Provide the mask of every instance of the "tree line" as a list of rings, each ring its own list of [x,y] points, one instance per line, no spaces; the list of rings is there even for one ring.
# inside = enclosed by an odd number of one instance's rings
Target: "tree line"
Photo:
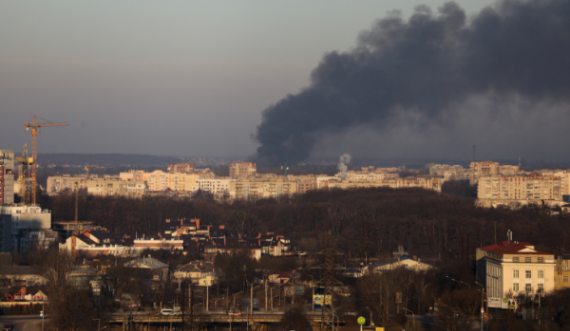
[[[199,194],[194,200],[155,196],[146,196],[140,199],[115,196],[104,197],[87,195],[81,191],[79,198],[79,219],[92,222],[107,229],[116,235],[130,235],[155,234],[162,231],[165,219],[199,218],[202,225],[225,225],[229,235],[255,235],[259,233],[274,232],[290,237],[295,248],[312,254],[318,249],[317,236],[328,231],[338,238],[336,245],[349,257],[390,255],[401,245],[409,254],[425,258],[468,258],[474,256],[476,248],[505,240],[508,229],[513,230],[513,240],[531,242],[540,250],[556,254],[567,253],[569,236],[568,216],[552,217],[552,211],[545,206],[532,205],[513,210],[506,208],[488,208],[476,207],[472,198],[467,197],[471,188],[454,185],[448,194],[420,189],[402,189],[376,188],[345,190],[317,190],[291,197],[253,201],[215,202],[209,194]],[[40,200],[42,207],[52,210],[53,221],[70,221],[74,219],[75,207],[75,195],[71,192],[65,192],[55,197],[42,196]]]

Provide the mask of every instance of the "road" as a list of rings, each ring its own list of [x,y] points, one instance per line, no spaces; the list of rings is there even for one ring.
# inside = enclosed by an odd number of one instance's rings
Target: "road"
[[[26,330],[32,331],[41,330],[42,318],[38,316],[0,316],[0,322],[3,325],[5,321],[11,321],[14,325],[13,331],[17,331]]]

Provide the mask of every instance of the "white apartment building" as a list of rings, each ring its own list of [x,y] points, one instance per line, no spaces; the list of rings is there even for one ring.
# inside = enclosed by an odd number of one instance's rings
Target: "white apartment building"
[[[14,167],[14,151],[10,150],[0,150],[0,204],[10,204],[14,203],[14,177],[13,173]]]
[[[485,287],[487,296],[491,298],[505,298],[515,296],[522,293],[546,293],[554,290],[555,286],[555,259],[553,254],[543,252],[536,250],[534,246],[525,242],[509,242],[505,241],[477,249],[477,276],[482,285]]]
[[[222,177],[218,178],[200,179],[196,181],[200,190],[211,193],[215,195],[220,195],[229,194],[231,178],[227,177]]]
[[[250,179],[238,179],[230,182],[230,199],[232,200],[236,199],[255,200],[266,198],[278,198],[282,196],[291,196],[297,193],[298,186],[296,180],[286,180],[282,178],[270,179],[259,179],[254,178]]]
[[[215,178],[214,174],[208,171],[188,173],[170,173],[159,170],[156,170],[150,173],[142,171],[132,171],[120,173],[120,178],[124,180],[131,179],[137,181],[146,181],[149,191],[164,191],[168,189],[180,192],[197,192],[199,188],[198,180],[206,178]]]

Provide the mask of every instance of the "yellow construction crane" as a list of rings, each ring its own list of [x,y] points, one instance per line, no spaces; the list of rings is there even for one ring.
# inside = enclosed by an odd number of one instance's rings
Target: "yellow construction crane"
[[[96,168],[99,166],[97,165],[87,165],[86,167],[85,165],[86,175],[86,180],[90,179],[89,178],[89,169],[92,168]]]
[[[26,206],[30,203],[30,189],[29,187],[30,183],[29,174],[30,166],[34,164],[33,158],[28,156],[28,149],[27,144],[24,144],[22,156],[16,157],[15,161],[20,163],[19,170],[19,174],[18,181],[20,184],[20,190],[19,194],[23,201]]]
[[[33,117],[33,122],[31,123],[23,124],[26,130],[32,129],[31,136],[32,134],[32,156],[33,158],[31,182],[32,190],[32,204],[36,204],[37,167],[37,133],[38,129],[42,127],[65,126],[69,126],[69,123],[65,122],[57,123],[36,123],[36,114]]]

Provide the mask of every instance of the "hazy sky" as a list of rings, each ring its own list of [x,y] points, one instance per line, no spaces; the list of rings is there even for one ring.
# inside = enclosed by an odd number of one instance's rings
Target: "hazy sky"
[[[348,51],[354,47],[359,33],[369,28],[375,20],[385,16],[388,11],[399,10],[407,17],[418,4],[426,4],[436,9],[443,1],[398,0],[358,1],[126,1],[1,1],[0,8],[0,149],[13,149],[20,153],[23,144],[32,140],[22,125],[32,120],[34,114],[54,122],[67,121],[71,127],[41,129],[38,152],[99,153],[103,152],[193,156],[251,155],[257,146],[251,137],[261,121],[261,112],[287,95],[296,93],[308,84],[311,71],[328,51]],[[350,150],[353,145],[367,143],[370,150],[388,156],[401,156],[401,146],[393,143],[405,130],[379,135],[361,128],[353,140],[338,137],[340,148]],[[421,154],[427,146],[424,137],[414,137],[403,147]],[[475,13],[488,4],[483,1],[455,1],[469,13]],[[472,145],[472,140],[459,138],[451,144],[459,149]],[[319,154],[336,154],[338,150],[324,143]],[[437,156],[462,157],[438,149]],[[444,142],[448,139],[434,132],[434,137]],[[469,146],[464,156],[469,158]]]

